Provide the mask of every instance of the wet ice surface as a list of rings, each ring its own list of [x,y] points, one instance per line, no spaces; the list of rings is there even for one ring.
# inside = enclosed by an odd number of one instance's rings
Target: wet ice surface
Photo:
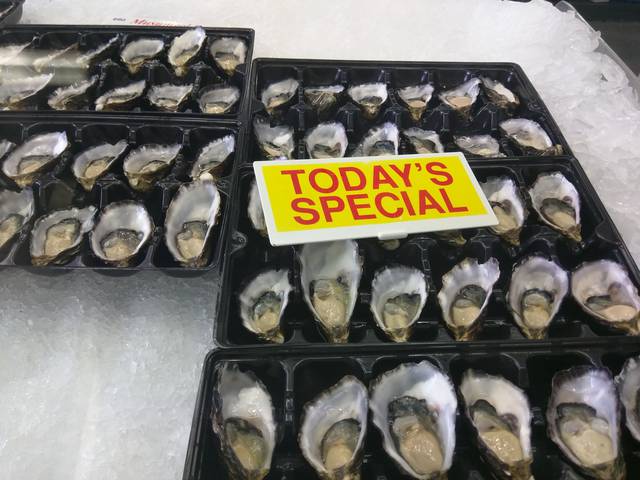
[[[89,272],[69,275],[51,280],[16,271],[3,271],[0,286],[0,402],[0,470],[6,478],[32,480],[178,478],[182,469],[200,367],[211,336],[212,280],[180,280],[144,274],[124,279],[105,278]],[[23,19],[35,23],[113,23],[115,18],[158,20],[226,26],[247,26],[256,29],[255,56],[360,59],[480,61],[512,61],[521,64],[551,111],[605,203],[636,259],[640,259],[640,231],[638,224],[640,169],[637,165],[640,148],[640,108],[621,69],[597,51],[598,37],[571,14],[563,14],[542,0],[526,3],[485,0],[408,0],[395,4],[386,0],[341,1],[282,0],[257,4],[252,0],[184,1],[177,10],[175,1],[28,0]]]

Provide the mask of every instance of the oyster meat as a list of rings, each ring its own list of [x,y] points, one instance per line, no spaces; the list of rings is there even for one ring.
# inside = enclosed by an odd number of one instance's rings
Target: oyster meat
[[[416,127],[412,127],[403,131],[403,135],[407,138],[416,153],[421,154],[440,153],[444,152],[444,148],[442,144],[439,136],[435,131],[429,130],[424,130]]]
[[[217,85],[203,88],[200,92],[198,102],[201,112],[208,114],[222,114],[229,113],[230,111],[238,101],[240,97],[240,90],[234,86]]]
[[[180,85],[176,85],[169,83],[152,86],[147,93],[147,97],[150,103],[161,110],[175,112],[179,110],[192,93],[193,89],[193,84]]]
[[[481,316],[489,301],[495,283],[500,275],[499,264],[495,258],[491,258],[483,264],[479,264],[477,260],[472,258],[466,258],[442,277],[442,287],[437,297],[442,310],[445,323],[457,340],[469,340],[474,338],[481,325]]]
[[[113,47],[118,43],[120,39],[120,35],[116,35],[104,43],[99,45],[95,48],[78,55],[75,59],[75,63],[79,66],[84,68],[88,68],[99,59],[105,55],[107,51]]]
[[[203,147],[193,165],[190,174],[191,178],[195,179],[206,173],[210,174],[215,178],[222,174],[227,160],[235,150],[235,137],[232,135],[227,135],[223,137],[212,141]]]
[[[288,159],[292,158],[292,154],[295,147],[293,133],[293,128],[287,125],[281,125],[271,126],[268,119],[262,117],[256,116],[253,123],[255,136],[260,149],[267,159]]]
[[[397,94],[400,99],[407,107],[413,120],[419,122],[427,107],[428,103],[432,96],[434,89],[431,84],[422,84],[420,85],[408,86],[397,90]]]
[[[615,378],[618,389],[619,396],[625,412],[626,424],[630,432],[635,439],[640,443],[640,356],[636,356],[628,359],[625,363],[620,374]]]
[[[184,76],[187,72],[189,63],[192,63],[197,56],[206,38],[206,33],[201,27],[197,27],[186,31],[184,33],[174,38],[169,48],[168,55],[168,61],[173,67],[178,76]]]
[[[327,158],[338,158],[343,157],[346,151],[348,143],[346,132],[342,123],[336,122],[329,122],[319,124],[308,132],[305,138],[305,144],[310,158],[318,159]]]
[[[33,193],[30,188],[26,188],[18,193],[10,190],[0,190],[0,249],[3,249],[11,244],[11,242],[19,233],[25,224],[29,222],[34,213],[34,202]]]
[[[277,82],[269,84],[261,93],[261,100],[268,114],[272,114],[279,108],[286,104],[294,98],[299,86],[299,82],[291,77]]]
[[[255,179],[251,185],[248,202],[248,216],[254,229],[262,236],[267,237],[267,228],[263,210],[260,199],[259,193]]]
[[[17,44],[7,44],[0,46],[0,67],[9,66],[13,66],[17,64],[23,62],[16,62],[16,60],[22,55],[23,51],[31,45],[33,41]]]
[[[73,208],[62,210],[58,210],[39,218],[35,223],[31,233],[30,252],[32,263],[37,266],[43,266],[54,263],[55,264],[64,263],[76,254],[85,235],[93,228],[95,215],[97,210],[93,205],[81,209]]]
[[[156,181],[165,176],[175,162],[178,155],[182,147],[180,144],[168,145],[148,144],[150,145],[144,145],[130,152],[124,160],[123,165],[123,169],[131,187],[136,190],[144,192],[148,191],[152,188]]]
[[[573,184],[566,179],[562,173],[558,172],[540,174],[529,191],[533,207],[539,215],[541,220],[564,235],[576,242],[581,242],[580,198],[577,191]]]
[[[30,77],[15,77],[3,79],[0,85],[0,109],[7,110],[18,109],[26,101],[44,89],[50,82],[54,74],[43,74]]]
[[[213,430],[218,437],[223,456],[231,479],[244,480],[262,480],[267,476],[271,467],[273,453],[277,440],[277,428],[274,408],[271,397],[263,383],[250,371],[242,372],[237,365],[226,362],[219,365],[216,369],[217,382],[214,388],[212,419]]]
[[[122,201],[109,204],[103,209],[96,225],[90,235],[90,245],[95,256],[107,263],[119,267],[130,265],[134,258],[149,241],[154,230],[154,224],[152,219],[143,204],[131,201]]]
[[[87,104],[88,100],[87,92],[98,83],[98,75],[95,75],[87,79],[79,81],[70,85],[60,87],[53,91],[48,100],[48,105],[55,110],[76,110]]]
[[[362,271],[362,262],[359,256],[357,243],[352,240],[305,244],[299,254],[299,258],[301,266],[301,282],[305,300],[319,325],[329,341],[335,343],[346,343],[349,335],[350,319],[357,300],[358,289]]]
[[[526,213],[524,203],[513,179],[509,177],[504,176],[502,177],[489,177],[485,183],[479,183],[491,207],[499,222],[496,226],[489,227],[493,232],[501,237],[508,242],[516,246],[520,244],[519,236],[526,217]]]
[[[127,148],[128,144],[126,140],[121,140],[115,144],[105,143],[86,149],[74,158],[72,169],[74,176],[86,191],[91,191],[97,180],[107,173],[116,160],[120,158]]]
[[[107,92],[97,98],[95,102],[95,111],[110,110],[114,110],[122,108],[128,108],[133,102],[142,97],[143,94],[146,87],[146,80],[141,80],[122,87],[118,87]]]
[[[72,43],[66,47],[58,49],[45,50],[47,52],[45,55],[35,58],[32,65],[34,70],[39,73],[41,73],[46,69],[56,68],[62,66],[70,65],[72,58],[77,51],[78,47],[78,43]],[[35,52],[42,52],[43,50],[38,50]]]
[[[472,155],[488,158],[493,157],[504,157],[505,155],[500,152],[500,147],[498,141],[490,135],[473,135],[471,136],[458,136],[454,137],[454,141],[459,148],[465,152]]]
[[[541,339],[545,337],[549,326],[560,308],[562,302],[568,291],[569,281],[567,273],[555,262],[539,256],[531,256],[514,267],[506,300],[515,322],[527,338],[534,339]]]
[[[405,266],[392,266],[383,268],[376,273],[372,282],[372,288],[370,308],[378,327],[394,341],[399,342],[407,341],[411,334],[412,328],[418,319],[427,300],[427,284],[423,272],[414,268]]]
[[[382,106],[387,100],[388,96],[387,85],[384,83],[367,83],[364,84],[353,86],[348,89],[348,94],[350,97],[361,109],[365,118],[371,120],[375,118],[380,111]]]
[[[367,427],[368,407],[368,393],[366,387],[355,377],[348,375],[305,405],[301,420],[301,425],[298,441],[301,450],[305,458],[323,480],[342,480],[359,479],[363,453],[364,441]]]
[[[209,51],[217,66],[229,76],[233,75],[239,65],[245,63],[246,59],[247,49],[246,43],[242,39],[235,37],[222,37],[212,42],[210,46]]]
[[[165,45],[163,40],[156,38],[139,38],[126,44],[122,51],[120,56],[122,60],[132,74],[136,74],[145,63],[154,59],[164,50]]]
[[[433,234],[437,239],[442,241],[451,246],[456,247],[464,246],[467,241],[460,230],[455,229],[453,230],[449,230],[433,232]]]
[[[17,184],[21,188],[31,186],[38,176],[42,173],[52,168],[69,145],[66,132],[54,132],[36,135],[31,137],[25,142],[10,153],[3,162],[2,169],[3,173]]]
[[[571,288],[572,296],[584,311],[605,325],[635,335],[640,334],[640,299],[637,288],[632,282],[625,268],[616,262],[608,260],[597,261],[584,263],[573,272],[571,279]]]
[[[449,378],[437,368],[427,361],[416,363],[405,363],[375,379],[370,387],[370,399],[369,404],[373,418],[373,422],[382,435],[384,449],[400,468],[413,478],[423,480],[433,480],[446,478],[446,473],[451,466],[455,447],[455,429],[457,401],[454,389]]]
[[[555,373],[552,382],[552,389],[546,412],[548,434],[568,459],[587,476],[601,480],[623,480],[625,476],[625,465],[621,450],[620,410],[614,382],[608,369],[586,366],[579,366]]]
[[[306,87],[303,92],[305,100],[320,114],[323,114],[328,111],[336,105],[340,96],[344,90],[344,86],[340,85],[327,85],[329,86]]]
[[[372,127],[365,135],[362,141],[352,153],[352,157],[369,156],[374,156],[397,155],[399,143],[399,132],[397,126],[389,121],[379,126]]]
[[[470,117],[471,110],[478,97],[480,90],[480,79],[473,77],[462,84],[450,90],[442,92],[439,95],[440,100],[462,116],[466,118]]]
[[[500,81],[494,80],[488,77],[481,77],[482,86],[483,90],[491,102],[502,108],[506,108],[511,109],[516,108],[519,104],[519,98],[509,89],[502,83]]]
[[[559,145],[554,145],[546,131],[536,122],[528,119],[520,118],[516,118],[502,121],[499,126],[507,138],[521,150],[526,155],[558,155],[562,154],[562,147]]]

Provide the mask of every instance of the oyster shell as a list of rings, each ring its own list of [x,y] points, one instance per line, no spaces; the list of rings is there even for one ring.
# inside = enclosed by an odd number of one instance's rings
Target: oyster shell
[[[437,239],[442,241],[451,246],[456,247],[464,246],[467,241],[460,230],[456,229],[452,230],[438,231],[432,233]]]
[[[1,141],[0,139],[0,159],[4,158],[8,153],[14,149],[16,145],[12,142],[6,139],[2,139]]]
[[[421,129],[416,127],[412,127],[403,131],[403,135],[408,139],[416,153],[421,154],[440,153],[445,152],[439,136],[435,131]]]
[[[45,55],[35,58],[32,65],[34,70],[38,73],[42,73],[46,69],[59,67],[69,63],[74,53],[78,48],[78,43],[72,43],[66,47],[58,49],[46,50]],[[42,52],[42,50],[38,50],[37,53]]]
[[[90,88],[94,87],[97,83],[98,79],[98,75],[95,75],[87,79],[79,81],[70,85],[60,87],[53,91],[49,97],[47,102],[50,107],[56,110],[77,110],[87,103],[88,99],[87,94]]]
[[[161,54],[165,47],[165,44],[163,40],[155,38],[140,38],[127,43],[122,50],[120,57],[127,67],[131,74],[136,74],[145,63],[152,60]]]
[[[567,273],[555,262],[539,256],[532,256],[517,264],[513,271],[507,296],[507,303],[516,323],[527,338],[534,339],[541,339],[545,337],[549,326],[557,313],[568,290],[569,281]]]
[[[5,66],[12,66],[17,62],[13,61],[18,58],[26,48],[30,46],[34,42],[32,41],[18,44],[7,44],[0,46],[0,67]]]
[[[465,404],[465,413],[475,430],[479,447],[484,458],[501,480],[529,480],[533,478],[531,472],[532,455],[531,440],[531,409],[527,398],[523,391],[504,378],[473,370],[466,370],[459,388]]]
[[[319,124],[308,132],[305,137],[305,145],[310,158],[318,159],[327,158],[338,158],[343,157],[346,151],[348,143],[346,132],[342,123],[336,122],[329,122]]]
[[[499,81],[486,77],[481,77],[482,86],[485,93],[491,102],[502,108],[512,109],[517,107],[520,103],[519,99],[511,90],[506,87]]]
[[[161,110],[175,112],[179,110],[192,93],[193,89],[193,84],[180,85],[176,85],[169,83],[159,85],[155,85],[150,88],[147,93],[147,97],[150,103]]]
[[[133,102],[142,97],[146,86],[145,80],[141,80],[122,87],[118,87],[107,92],[97,98],[95,102],[95,111],[110,110],[115,110],[121,108],[127,108]]]
[[[357,300],[357,293],[362,271],[362,263],[358,253],[358,247],[357,242],[350,240],[307,244],[303,246],[299,254],[299,258],[301,266],[301,282],[305,300],[328,340],[334,343],[347,343],[351,316]]]
[[[276,343],[284,343],[284,337],[281,326],[281,320],[288,302],[288,298],[292,288],[289,282],[289,270],[269,270],[259,274],[244,288],[239,297],[240,311],[243,326],[263,340]]]
[[[118,43],[120,39],[120,35],[116,35],[104,43],[91,50],[90,50],[78,55],[75,59],[75,63],[79,66],[84,68],[88,68],[95,62],[105,54],[110,48],[114,46]]]
[[[11,244],[11,242],[19,233],[25,224],[29,222],[34,213],[34,202],[33,193],[30,188],[26,188],[18,193],[10,190],[0,190],[0,249],[3,249]]]
[[[520,244],[519,236],[526,217],[526,210],[523,202],[515,183],[512,178],[505,176],[500,177],[489,177],[485,183],[479,183],[491,207],[499,222],[496,226],[489,227],[495,234],[500,236],[508,242],[516,246]]]
[[[581,241],[580,199],[577,191],[573,184],[566,179],[562,173],[558,172],[540,174],[529,191],[533,207],[539,215],[542,221],[571,239],[577,242]]]
[[[118,267],[123,267],[129,265],[133,259],[149,241],[154,230],[154,224],[152,219],[143,204],[131,201],[122,201],[109,204],[103,210],[90,236],[90,244],[94,255],[103,261]]]
[[[416,479],[431,480],[446,478],[446,473],[451,466],[455,445],[455,428],[457,400],[450,378],[426,360],[419,363],[406,363],[377,377],[370,387],[370,406],[374,424],[382,434],[384,450],[404,472]]]
[[[370,307],[377,325],[383,331],[394,341],[399,342],[407,341],[411,334],[413,326],[419,317],[427,299],[427,285],[425,277],[421,271],[411,267],[401,266],[384,267],[376,273],[372,282],[372,289]]]
[[[17,184],[21,188],[31,186],[36,179],[40,174],[53,167],[63,153],[69,145],[66,132],[54,132],[36,135],[31,137],[25,142],[10,153],[3,162],[2,169],[3,173]]]
[[[536,122],[528,119],[520,118],[516,118],[502,121],[499,126],[508,139],[518,147],[526,155],[558,155],[562,154],[562,147],[559,145],[554,145],[546,131]]]
[[[116,160],[120,158],[127,148],[128,144],[126,140],[121,140],[115,144],[105,143],[86,149],[76,156],[73,162],[72,171],[76,179],[86,191],[91,191],[97,180],[107,173]]]
[[[292,158],[292,153],[295,147],[293,133],[293,128],[287,125],[281,125],[271,126],[268,119],[256,116],[253,123],[255,136],[260,149],[267,159],[278,159],[283,158],[288,159]]]
[[[387,85],[384,83],[368,83],[364,84],[353,86],[348,89],[348,94],[351,98],[361,109],[365,118],[371,120],[377,116],[382,106],[387,100],[388,96]]]
[[[188,69],[188,65],[195,59],[203,44],[206,37],[205,31],[200,27],[188,30],[173,39],[169,48],[168,55],[168,61],[173,67],[178,76],[182,76],[186,74]]]
[[[472,258],[466,258],[442,277],[442,287],[437,297],[442,310],[445,323],[457,340],[472,340],[481,326],[481,316],[489,301],[495,283],[500,275],[499,264],[495,258],[491,258],[483,264],[479,264],[477,260]]]
[[[200,92],[198,102],[201,112],[208,114],[224,114],[229,112],[239,100],[240,96],[240,90],[234,86],[212,86],[203,88]]]
[[[494,157],[504,157],[505,155],[500,152],[500,147],[498,141],[490,135],[474,135],[472,136],[458,136],[454,137],[454,141],[458,147],[468,154],[474,155],[487,158]]]
[[[630,432],[635,439],[640,443],[640,357],[630,357],[625,363],[620,373],[615,380],[618,388],[619,396],[625,412],[626,424]]]
[[[323,480],[342,480],[359,479],[363,453],[364,441],[367,427],[368,407],[368,393],[366,387],[355,377],[349,375],[344,377],[337,383],[306,404],[301,419],[301,425],[298,441],[301,450],[305,458]]]
[[[323,114],[331,109],[335,105],[337,104],[338,99],[344,90],[344,86],[340,85],[329,85],[327,86],[306,87],[303,92],[305,100],[320,114]]]
[[[640,298],[636,287],[629,277],[628,273],[622,265],[610,260],[601,260],[597,261],[584,263],[573,272],[571,279],[571,288],[572,296],[584,311],[605,325],[635,335],[640,334]]]
[[[142,192],[149,191],[153,186],[155,182],[164,176],[173,165],[182,147],[180,144],[168,145],[148,144],[150,145],[144,145],[130,152],[124,160],[123,165],[123,169],[131,187]]]
[[[625,476],[625,466],[620,446],[621,438],[619,405],[613,380],[608,370],[589,366],[579,366],[555,373],[552,382],[552,389],[546,413],[548,434],[568,459],[586,475],[601,480],[623,480]]]
[[[93,227],[94,219],[97,209],[93,205],[81,209],[73,208],[62,210],[58,210],[39,218],[35,223],[31,233],[30,252],[32,263],[37,266],[44,266],[52,263],[56,264],[63,263],[77,252],[84,237]]]
[[[248,215],[254,229],[262,236],[267,237],[267,228],[265,219],[256,182],[254,180],[251,185],[249,194]]]
[[[222,37],[212,42],[210,46],[209,51],[217,66],[225,72],[228,76],[232,76],[235,72],[238,65],[245,63],[247,51],[247,47],[245,43],[242,39],[235,37]]]
[[[236,365],[225,362],[216,367],[217,382],[214,388],[212,416],[213,429],[220,442],[220,447],[231,479],[244,480],[262,480],[269,473],[274,449],[277,441],[277,426],[275,418],[275,410],[269,393],[262,382],[251,371],[241,372]]]
[[[220,194],[214,183],[213,178],[209,175],[203,175],[197,180],[181,186],[173,198],[167,210],[165,220],[165,242],[174,259],[182,265],[190,267],[203,267],[209,261],[211,233],[220,210],[221,200]]]
[[[473,77],[462,84],[450,90],[442,92],[439,95],[440,100],[462,116],[469,119],[472,107],[476,101],[480,91],[480,79]]]
[[[421,85],[408,86],[397,90],[397,95],[407,107],[413,120],[418,123],[426,110],[429,100],[430,102],[434,89],[431,84],[419,84]]]
[[[261,93],[261,100],[268,114],[272,114],[279,108],[286,104],[294,98],[299,86],[299,82],[291,77],[277,82],[269,84]]]
[[[18,109],[24,101],[32,97],[45,88],[50,82],[54,74],[43,74],[31,77],[16,77],[3,79],[0,85],[0,109],[7,110]]]
[[[379,126],[372,127],[365,135],[362,141],[356,148],[352,154],[353,157],[364,156],[375,156],[398,155],[399,133],[397,126],[389,121]]]
[[[203,147],[193,165],[190,174],[191,178],[196,179],[206,172],[215,178],[221,174],[224,168],[226,162],[235,149],[235,137],[232,135],[227,135],[223,137],[212,141]]]

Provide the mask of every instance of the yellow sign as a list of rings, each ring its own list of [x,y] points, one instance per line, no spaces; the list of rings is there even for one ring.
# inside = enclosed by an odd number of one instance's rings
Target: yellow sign
[[[253,163],[271,244],[280,245],[365,237],[394,238],[405,236],[409,233],[495,225],[497,221],[463,155],[459,153],[352,158],[344,159],[262,161]]]

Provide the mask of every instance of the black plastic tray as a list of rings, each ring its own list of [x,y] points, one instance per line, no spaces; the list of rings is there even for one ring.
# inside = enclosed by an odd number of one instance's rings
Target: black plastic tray
[[[364,259],[364,270],[360,284],[358,301],[352,317],[349,343],[360,345],[380,345],[392,342],[376,325],[369,308],[371,280],[376,269],[397,262],[425,271],[429,286],[427,302],[409,340],[410,344],[444,345],[457,343],[445,326],[436,296],[441,287],[441,277],[464,257],[473,257],[483,262],[493,256],[499,261],[501,273],[486,311],[483,327],[471,345],[489,345],[497,349],[505,345],[553,344],[558,345],[595,342],[638,343],[638,339],[605,328],[581,310],[569,293],[544,340],[529,340],[519,331],[507,307],[505,299],[513,266],[521,259],[535,253],[549,256],[569,272],[583,262],[604,258],[618,261],[626,267],[635,285],[640,285],[640,273],[614,225],[581,167],[575,159],[566,157],[546,157],[537,159],[472,159],[469,164],[480,182],[489,177],[507,175],[514,179],[521,189],[522,199],[529,199],[525,190],[541,172],[560,171],[575,185],[580,195],[583,243],[578,245],[542,223],[529,203],[529,214],[520,236],[522,245],[516,247],[509,245],[486,228],[463,230],[467,243],[462,247],[452,247],[428,234],[410,235],[395,252],[383,249],[377,239],[359,240],[360,253]],[[230,221],[228,232],[229,237],[221,279],[222,285],[218,299],[218,311],[214,326],[214,340],[221,347],[268,349],[275,345],[264,342],[243,327],[240,317],[238,296],[244,285],[258,273],[268,268],[288,268],[293,287],[283,319],[285,346],[323,344],[327,350],[336,346],[327,343],[303,298],[300,282],[299,266],[295,247],[272,247],[269,242],[255,231],[247,216],[248,195],[253,177],[252,167],[244,166],[238,176],[238,188],[235,197],[237,206]]]
[[[524,389],[529,399],[533,414],[532,424],[533,472],[535,478],[555,479],[583,478],[567,474],[568,466],[556,445],[547,436],[544,414],[551,387],[551,379],[557,371],[578,365],[593,365],[608,367],[614,375],[618,374],[625,360],[640,353],[640,346],[618,347],[614,350],[596,349],[585,351],[570,348],[525,350],[507,349],[491,352],[484,352],[468,348],[450,349],[398,346],[384,349],[343,347],[329,352],[312,348],[298,349],[287,354],[275,351],[263,352],[214,351],[206,358],[195,412],[183,480],[229,479],[219,450],[219,443],[211,428],[212,392],[216,381],[214,367],[221,362],[234,362],[241,368],[253,371],[270,392],[276,411],[276,420],[281,429],[281,438],[275,450],[270,473],[265,479],[307,480],[318,477],[302,456],[296,439],[303,406],[345,375],[354,375],[367,385],[380,374],[406,362],[430,361],[448,373],[457,389],[464,371],[471,368],[502,376]],[[459,397],[456,430],[456,447],[452,466],[448,474],[449,480],[477,480],[493,478],[480,458],[468,420],[460,413],[462,403]],[[406,479],[383,450],[380,436],[370,417],[365,442],[362,478],[379,480]],[[626,462],[628,479],[640,478],[640,446],[623,426],[622,448]]]
[[[5,12],[0,15],[0,25],[10,25],[18,23],[20,20],[22,15],[23,7],[24,0],[4,0],[0,2],[0,12]]]
[[[94,111],[93,103],[97,97],[109,90],[142,79],[147,80],[147,88],[153,85],[167,83],[194,83],[193,93],[180,112],[168,112],[157,109],[147,101],[144,95],[128,111],[150,116],[167,115],[175,118],[199,116],[209,118],[235,119],[244,111],[245,91],[248,82],[254,39],[253,29],[233,28],[205,28],[207,39],[198,55],[198,59],[190,67],[184,77],[176,77],[166,58],[166,52],[171,39],[192,27],[151,27],[114,25],[110,26],[83,25],[81,30],[74,26],[62,25],[20,25],[0,28],[0,44],[13,41],[25,42],[33,39],[30,50],[53,48],[62,48],[77,42],[82,51],[89,50],[117,35],[119,39],[102,60],[87,71],[86,76],[99,75],[98,85],[90,92],[88,105],[84,111]],[[119,58],[120,49],[131,40],[140,37],[163,38],[167,47],[159,59],[145,64],[136,74],[130,74]],[[229,78],[216,66],[208,52],[208,47],[211,41],[224,36],[232,36],[244,39],[247,45],[247,54],[246,63],[238,66],[233,76]],[[238,87],[242,95],[230,113],[218,115],[201,113],[197,104],[197,93],[201,88],[216,84],[228,84]],[[66,85],[71,74],[69,69],[61,68],[51,82],[33,101],[25,103],[24,110],[56,112],[46,102],[50,94],[59,84]],[[94,112],[100,115],[107,115],[114,112]],[[72,115],[79,111],[60,111]]]
[[[294,99],[270,121],[274,124],[287,124],[293,127],[296,144],[293,154],[293,158],[308,158],[304,141],[304,133],[322,121],[336,120],[344,125],[349,142],[346,157],[371,127],[388,121],[396,124],[401,131],[414,126],[439,132],[445,151],[460,151],[453,141],[453,135],[488,134],[498,139],[502,152],[508,156],[522,156],[499,131],[498,124],[507,118],[522,117],[537,121],[548,133],[553,143],[561,145],[564,153],[570,155],[571,151],[553,118],[519,65],[511,63],[404,62],[273,59],[260,58],[254,61],[251,74],[248,127],[251,131],[248,162],[263,159],[253,133],[252,120],[256,115],[268,116],[260,99],[261,91],[270,84],[291,77],[299,81],[300,86]],[[470,122],[465,121],[449,107],[442,104],[438,97],[439,92],[455,87],[472,77],[482,75],[501,81],[519,96],[521,105],[511,112],[498,108],[481,93],[472,110]],[[350,86],[370,82],[382,82],[388,85],[389,98],[374,121],[365,119],[357,105],[350,101],[346,89]],[[412,120],[407,108],[398,99],[394,89],[426,82],[431,83],[435,89],[422,120],[417,124]],[[342,84],[345,88],[338,104],[327,117],[319,118],[315,110],[305,102],[303,91],[305,87]],[[398,153],[405,154],[416,153],[402,137]]]
[[[77,116],[72,120],[67,117],[44,115],[21,118],[15,116],[11,119],[0,118],[0,136],[18,144],[34,134],[57,131],[66,131],[70,145],[53,170],[37,179],[33,186],[36,209],[33,219],[24,226],[18,238],[0,252],[0,267],[27,267],[38,273],[53,274],[76,269],[94,269],[103,273],[124,274],[144,270],[160,270],[173,275],[187,276],[200,274],[213,269],[218,265],[223,250],[230,203],[229,198],[234,161],[242,154],[243,134],[237,123],[221,121],[186,121],[171,123],[147,119],[115,118],[109,119]],[[86,237],[79,253],[64,265],[32,266],[29,251],[30,231],[35,219],[52,210],[74,206],[93,205],[101,209],[111,202],[130,199],[137,200],[144,203],[154,221],[156,229],[149,243],[129,267],[116,267],[103,263],[92,254]],[[208,263],[201,268],[183,267],[174,260],[166,247],[163,236],[165,213],[175,193],[181,184],[188,182],[188,167],[202,147],[210,141],[232,133],[236,138],[236,149],[227,162],[223,175],[217,183],[222,199],[221,210],[212,237],[212,252]],[[128,140],[130,149],[148,143],[172,144],[181,143],[183,148],[171,172],[148,193],[142,194],[131,189],[122,171],[122,159],[110,172],[97,182],[91,192],[87,192],[77,183],[70,170],[72,160],[77,153],[91,146],[106,142],[114,143],[122,139]],[[0,186],[16,189],[7,178],[0,178]]]

